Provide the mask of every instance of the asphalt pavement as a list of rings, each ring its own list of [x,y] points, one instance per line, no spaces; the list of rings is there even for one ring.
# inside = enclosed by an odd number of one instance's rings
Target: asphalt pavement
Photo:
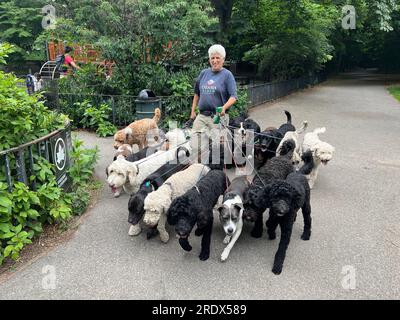
[[[400,299],[400,142],[400,104],[386,91],[385,86],[393,78],[360,72],[345,74],[331,79],[318,86],[298,92],[277,101],[253,108],[249,115],[263,127],[278,126],[286,120],[283,110],[289,110],[297,127],[306,119],[310,130],[323,126],[328,130],[319,137],[335,146],[336,152],[332,161],[321,170],[311,195],[312,213],[312,235],[309,241],[300,240],[303,224],[301,215],[295,223],[282,274],[274,275],[271,270],[280,235],[279,230],[275,241],[268,240],[265,230],[262,238],[256,240],[250,236],[251,225],[246,223],[243,231],[226,262],[220,262],[220,256],[225,246],[223,229],[215,215],[210,257],[207,261],[199,261],[200,239],[191,235],[193,250],[188,253],[182,250],[173,234],[173,227],[168,227],[171,237],[167,244],[161,243],[158,237],[147,241],[145,231],[135,238],[128,235],[127,208],[128,194],[115,200],[105,182],[105,167],[111,162],[113,154],[112,138],[99,138],[92,134],[82,132],[78,134],[87,147],[99,146],[101,156],[94,173],[105,183],[95,207],[91,209],[71,240],[59,246],[0,283],[0,299],[234,299]]]

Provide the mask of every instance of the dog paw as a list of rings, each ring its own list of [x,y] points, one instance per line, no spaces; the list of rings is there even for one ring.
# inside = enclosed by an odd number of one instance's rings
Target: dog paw
[[[137,225],[131,225],[129,231],[128,230],[128,235],[132,236],[136,236],[140,234],[141,232],[141,228],[139,224],[135,224]]]
[[[274,265],[273,270],[272,268],[272,272],[276,275],[277,275],[281,274],[282,270],[282,266],[281,265],[277,266]]]
[[[231,240],[231,236],[228,236],[228,235],[224,238],[223,243],[225,244],[229,244],[230,240]]]
[[[179,243],[183,250],[188,251],[188,252],[192,250],[192,246],[189,243],[187,238],[179,238]]]
[[[160,239],[163,243],[167,243],[169,240],[169,234],[165,232],[161,232],[163,233],[160,233]]]
[[[225,259],[227,259],[229,255],[229,251],[228,250],[224,250],[222,254],[221,255],[221,261],[223,262],[227,260]]]
[[[301,239],[305,241],[306,241],[310,239],[311,232],[303,232],[302,236],[301,234]]]
[[[251,236],[255,238],[261,238],[262,236],[262,231],[254,230],[252,231],[251,232]]]
[[[202,261],[204,261],[208,259],[209,257],[209,252],[201,252],[199,256],[199,259]]]
[[[120,192],[115,192],[113,196],[115,197],[113,198],[118,198],[120,196]]]

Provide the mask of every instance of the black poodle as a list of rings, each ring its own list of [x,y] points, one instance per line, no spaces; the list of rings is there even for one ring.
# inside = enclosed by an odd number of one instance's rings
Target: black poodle
[[[262,132],[259,137],[257,145],[255,149],[255,158],[258,160],[257,167],[261,167],[267,160],[273,158],[276,154],[276,150],[280,143],[282,139],[288,131],[296,131],[296,129],[291,123],[291,115],[289,111],[284,110],[287,118],[287,122],[283,124],[277,129],[272,127],[268,128]]]
[[[294,140],[289,139],[284,142],[284,151],[281,156],[275,157],[266,162],[257,172],[249,188],[244,195],[244,212],[243,216],[246,221],[253,222],[255,223],[253,230],[251,232],[252,237],[258,238],[262,236],[263,226],[263,213],[267,207],[261,206],[259,199],[261,190],[263,189],[265,185],[277,179],[285,179],[294,169],[291,159],[295,146]]]
[[[261,193],[257,201],[258,206],[263,207],[268,207],[270,215],[266,223],[268,235],[271,240],[276,238],[276,230],[278,223],[281,230],[281,237],[278,249],[275,256],[272,272],[275,274],[280,274],[282,270],[283,264],[290,239],[294,222],[298,211],[301,207],[304,221],[304,229],[301,238],[304,240],[309,240],[311,233],[311,216],[310,193],[310,189],[305,175],[310,173],[314,165],[311,151],[307,151],[302,157],[304,164],[299,171],[289,174],[285,180],[276,180],[266,186]]]
[[[184,250],[189,251],[193,248],[189,244],[188,238],[195,224],[197,223],[197,228],[195,232],[196,237],[202,235],[201,248],[199,258],[203,261],[209,259],[211,237],[213,221],[213,208],[218,200],[219,196],[223,194],[229,185],[229,181],[224,172],[219,170],[211,170],[207,175],[202,178],[197,184],[183,195],[173,200],[167,214],[167,220],[170,225],[175,225],[175,230],[179,238],[179,243]]]
[[[128,204],[128,209],[129,213],[128,218],[128,222],[133,225],[137,225],[143,217],[144,213],[144,201],[148,194],[156,190],[170,177],[177,172],[178,172],[187,168],[189,164],[183,163],[176,164],[174,160],[172,163],[167,163],[162,166],[157,170],[146,178],[142,183],[137,193],[131,195]],[[150,228],[147,234],[147,238],[150,239],[158,234],[157,225]]]

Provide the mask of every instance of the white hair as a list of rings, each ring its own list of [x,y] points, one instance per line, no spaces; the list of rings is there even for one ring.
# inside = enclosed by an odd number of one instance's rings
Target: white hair
[[[210,47],[208,51],[209,57],[210,58],[215,54],[216,54],[220,55],[224,60],[226,56],[226,52],[225,49],[222,45],[218,44],[215,44]]]

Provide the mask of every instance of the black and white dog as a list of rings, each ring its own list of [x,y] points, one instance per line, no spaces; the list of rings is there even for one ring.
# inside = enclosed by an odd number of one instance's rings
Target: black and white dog
[[[221,261],[225,261],[228,257],[230,252],[241,233],[243,225],[243,220],[242,218],[244,209],[243,204],[243,197],[245,190],[251,185],[246,176],[241,176],[235,178],[225,193],[223,199],[223,203],[218,207],[219,217],[224,229],[226,236],[223,242],[227,245],[222,254],[221,255]]]
[[[195,236],[202,236],[201,245],[201,251],[199,257],[202,261],[209,259],[210,249],[210,245],[213,222],[213,208],[218,200],[219,196],[223,194],[229,185],[229,181],[224,172],[219,170],[211,170],[192,188],[183,195],[174,199],[167,213],[167,220],[170,225],[174,225],[176,233],[179,237],[179,243],[185,251],[191,251],[192,247],[189,243],[188,238],[195,224],[197,224],[197,228],[195,232]]]

